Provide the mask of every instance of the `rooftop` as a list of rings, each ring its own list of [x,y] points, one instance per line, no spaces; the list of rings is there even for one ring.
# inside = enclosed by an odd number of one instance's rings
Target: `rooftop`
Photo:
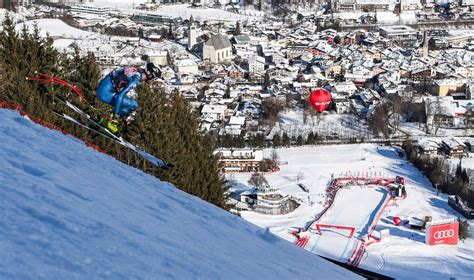
[[[228,38],[225,36],[221,34],[211,34],[209,39],[206,41],[205,45],[208,46],[212,46],[217,50],[219,50],[227,48],[231,48],[231,44]]]

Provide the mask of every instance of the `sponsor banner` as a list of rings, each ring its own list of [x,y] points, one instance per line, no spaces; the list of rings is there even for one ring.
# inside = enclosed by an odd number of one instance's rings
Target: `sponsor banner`
[[[445,244],[452,245],[458,245],[458,237],[459,225],[457,221],[453,221],[449,223],[437,224],[433,224],[429,225],[426,229],[426,236],[425,240],[426,244],[433,245]]]

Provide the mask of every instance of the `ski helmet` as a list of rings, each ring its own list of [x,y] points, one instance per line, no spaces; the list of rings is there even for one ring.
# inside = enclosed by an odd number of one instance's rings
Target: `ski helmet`
[[[152,63],[147,63],[145,68],[144,71],[145,74],[148,80],[152,80],[157,78],[161,78],[161,72],[159,68],[157,67]]]

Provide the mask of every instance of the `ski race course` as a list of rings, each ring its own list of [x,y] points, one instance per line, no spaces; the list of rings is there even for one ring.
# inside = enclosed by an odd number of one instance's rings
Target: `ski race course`
[[[474,240],[472,236],[457,245],[444,245],[430,246],[425,243],[425,233],[405,226],[394,226],[393,217],[400,217],[403,221],[414,217],[423,218],[430,215],[434,221],[462,217],[447,204],[447,195],[437,193],[425,176],[405,159],[400,157],[396,148],[379,146],[371,144],[358,144],[276,149],[281,162],[287,163],[280,166],[280,171],[264,175],[271,187],[289,195],[300,202],[300,206],[292,212],[282,215],[267,215],[250,211],[241,211],[241,217],[282,237],[307,251],[347,264],[399,279],[444,279],[452,277],[459,279],[471,279],[474,272]],[[250,190],[249,174],[232,174],[227,177],[233,181],[235,190]],[[395,183],[397,176],[403,179],[406,195],[399,196]],[[272,150],[264,150],[264,156],[270,156]],[[299,182],[307,188],[307,192],[298,186]],[[352,227],[355,231],[350,238]],[[474,223],[470,221],[471,228]]]
[[[319,254],[334,260],[356,266],[360,263],[362,257],[366,247],[371,243],[380,241],[380,237],[375,238],[372,233],[390,200],[395,198],[395,188],[391,187],[396,185],[395,179],[367,178],[338,178],[333,180],[327,190],[325,208],[311,224],[302,231],[294,231],[293,233],[297,238],[297,245],[316,254]]]
[[[313,223],[309,229],[308,242],[304,248],[316,254],[320,254],[335,260],[342,262],[350,262],[359,245],[359,242],[368,236],[371,225],[374,221],[379,211],[383,210],[383,206],[388,200],[388,195],[387,191],[380,188],[375,189],[361,188],[354,187],[353,189],[345,189],[338,192],[335,202],[324,216],[319,220]],[[333,226],[340,226],[354,228],[354,235],[351,236],[350,229],[334,228],[321,228],[321,234],[317,233],[316,224],[321,224]],[[346,208],[345,205],[352,205]]]

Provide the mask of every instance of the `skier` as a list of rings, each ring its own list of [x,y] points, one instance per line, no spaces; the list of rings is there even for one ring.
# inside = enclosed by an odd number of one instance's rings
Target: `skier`
[[[118,121],[119,117],[125,117],[135,111],[138,107],[137,101],[126,96],[129,91],[135,88],[143,81],[150,82],[157,78],[161,78],[161,71],[152,63],[147,63],[145,68],[125,67],[119,67],[112,71],[101,80],[97,89],[97,97],[103,102],[115,106],[113,111],[108,119],[102,118],[101,123],[109,129],[112,133],[116,133],[118,130]]]

